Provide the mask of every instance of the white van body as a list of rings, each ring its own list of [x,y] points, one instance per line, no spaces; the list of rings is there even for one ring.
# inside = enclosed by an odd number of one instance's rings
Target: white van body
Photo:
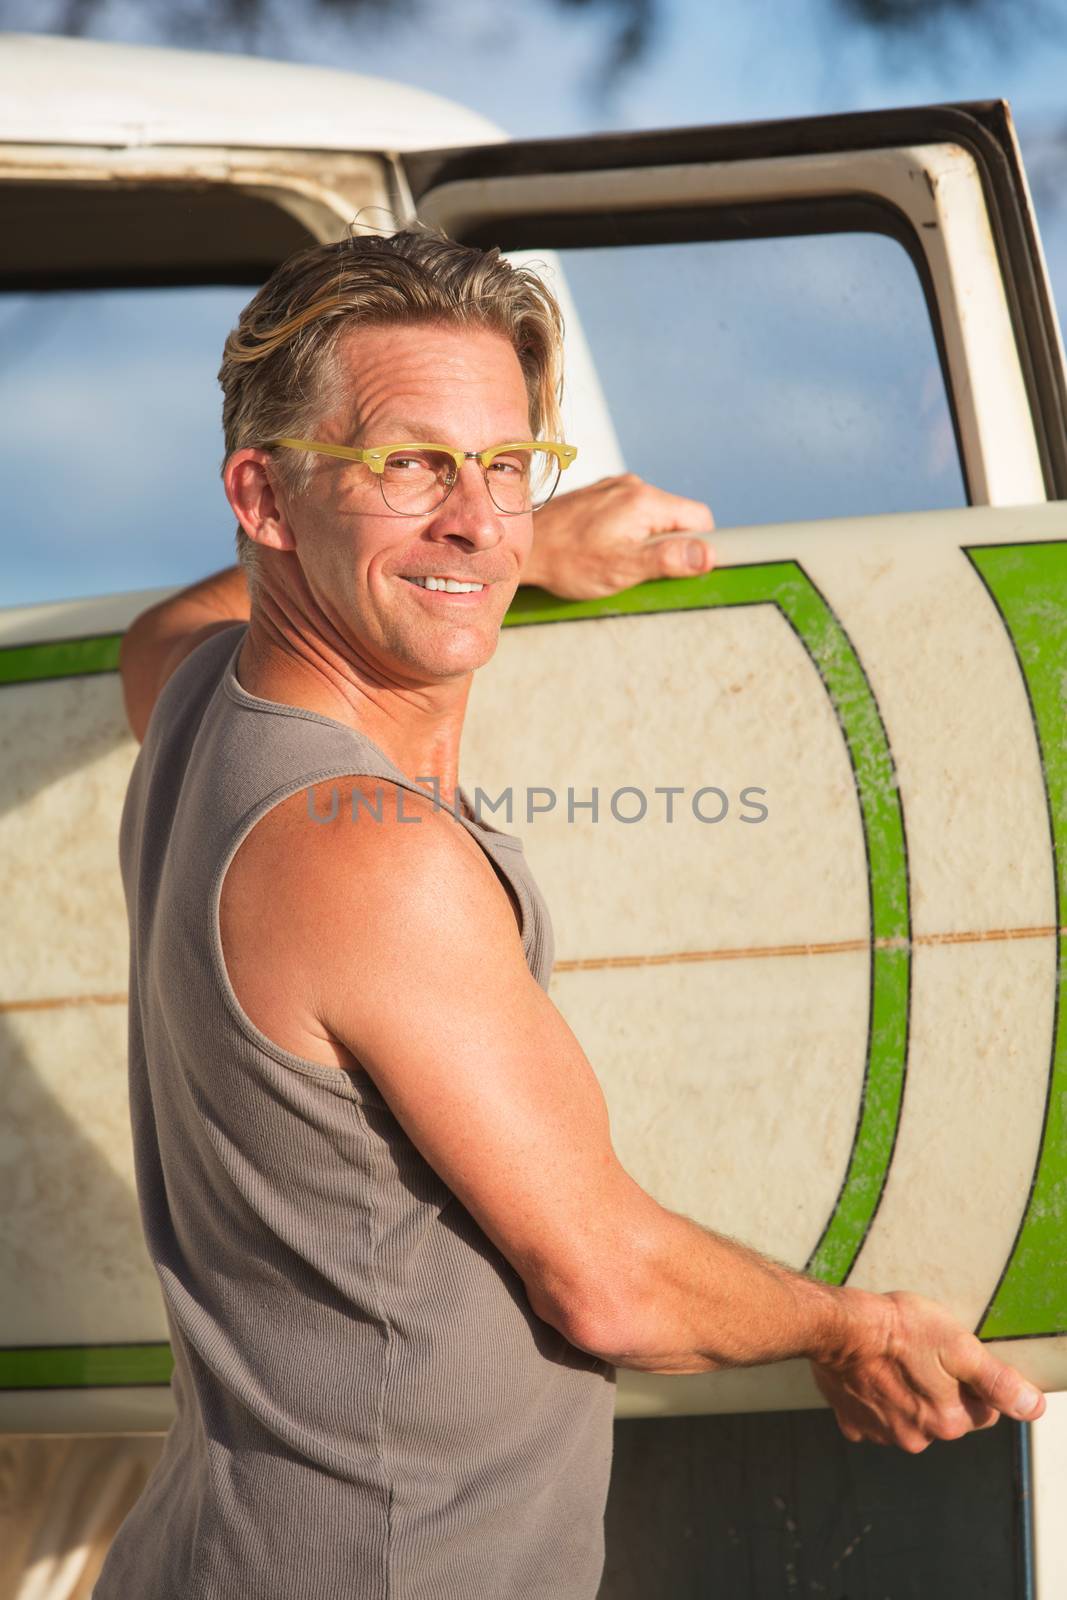
[[[581,446],[567,488],[628,468],[612,408],[555,251],[650,239],[866,226],[875,212],[914,255],[934,321],[968,503],[962,508],[724,528],[709,579],[660,581],[603,601],[572,603],[524,590],[472,698],[464,771],[495,793],[514,780],[563,792],[627,782],[652,748],[659,773],[694,772],[695,729],[714,728],[717,770],[769,774],[766,789],[795,799],[759,836],[737,828],[692,868],[693,837],[659,820],[643,832],[539,817],[530,852],[558,926],[553,994],[598,1070],[626,1166],[663,1203],[833,1281],[935,1294],[1045,1388],[1067,1390],[1067,1282],[1061,1245],[1067,1193],[1067,1022],[1058,1000],[1067,923],[1067,775],[1062,754],[1067,532],[1067,401],[1063,348],[1026,183],[1006,106],[921,108],[785,124],[512,143],[481,117],[439,98],[368,76],[229,56],[0,35],[0,196],[12,283],[53,271],[64,238],[64,285],[162,278],[167,206],[182,207],[175,275],[264,269],[300,243],[342,238],[353,220],[399,227],[416,218],[545,264],[568,318],[567,436]],[[121,631],[173,584],[0,608],[0,740],[10,756],[0,853],[6,893],[0,1043],[13,1085],[4,1157],[21,1176],[0,1224],[5,1294],[0,1359],[0,1430],[19,1435],[159,1435],[170,1423],[169,1352],[159,1287],[137,1236],[125,1087],[126,924],[113,841],[135,745],[125,726],[116,663]],[[803,1363],[700,1377],[618,1374],[620,1416],[793,1409],[821,1403]],[[1034,1433],[1038,1593],[1060,1594],[1067,1572],[1050,1526],[1051,1463],[1065,1453],[1064,1409],[1056,1402]],[[143,1446],[130,1442],[87,1519],[94,1538],[136,1490]],[[258,254],[244,263],[226,218],[244,217]],[[101,223],[62,235],[55,222],[70,204]],[[22,1562],[41,1529],[29,1518],[12,1560]],[[74,1469],[52,1510],[85,1490]],[[529,700],[520,723],[494,711]]]

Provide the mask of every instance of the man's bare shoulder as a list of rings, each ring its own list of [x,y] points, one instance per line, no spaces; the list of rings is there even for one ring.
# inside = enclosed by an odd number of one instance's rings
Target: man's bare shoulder
[[[414,791],[383,777],[359,774],[312,783],[274,808],[272,815],[277,835],[308,869],[321,864],[335,871],[348,864],[375,879],[397,883],[411,875],[466,861],[477,865],[483,855],[463,825],[428,793]]]
[[[372,929],[409,920],[412,933],[430,916],[440,923],[462,922],[472,917],[484,931],[517,930],[507,901],[489,861],[465,827],[431,797],[373,775],[349,775],[307,786],[273,807],[245,838],[226,877],[231,894],[239,894],[277,920],[280,913],[295,936],[335,916],[346,918],[344,944],[350,956],[372,938]]]
[[[228,973],[242,1007],[266,1036],[296,1053],[344,1066],[361,1057],[356,1042],[370,1010],[397,1016],[397,996],[431,995],[438,1006],[455,976],[434,983],[441,960],[494,968],[502,986],[531,983],[513,910],[484,853],[462,824],[431,799],[380,778],[360,776],[326,781],[298,791],[269,810],[245,836],[224,877],[219,910],[220,934]]]

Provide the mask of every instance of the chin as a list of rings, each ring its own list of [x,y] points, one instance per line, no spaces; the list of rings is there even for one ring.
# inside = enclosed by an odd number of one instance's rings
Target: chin
[[[497,648],[498,634],[490,640],[482,639],[474,640],[447,650],[416,652],[410,658],[410,664],[425,673],[427,677],[442,680],[466,677],[490,661]]]

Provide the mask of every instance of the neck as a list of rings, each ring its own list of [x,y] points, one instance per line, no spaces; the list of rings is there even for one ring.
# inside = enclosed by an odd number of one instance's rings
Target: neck
[[[369,663],[346,654],[338,641],[298,632],[287,619],[265,618],[254,605],[248,631],[234,665],[240,686],[255,696],[317,712],[360,732],[377,745],[406,776],[428,787],[436,780],[441,801],[448,806],[458,805],[458,766],[461,732],[473,674],[435,684],[391,681]]]

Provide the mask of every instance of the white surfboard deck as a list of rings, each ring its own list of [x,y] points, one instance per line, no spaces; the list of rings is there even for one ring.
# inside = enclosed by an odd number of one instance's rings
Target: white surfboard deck
[[[1057,998],[1066,920],[1067,507],[864,518],[719,533],[720,570],[578,605],[522,590],[493,660],[475,682],[460,768],[464,788],[513,803],[484,815],[520,836],[553,915],[557,957],[550,993],[579,1037],[606,1091],[615,1145],[626,1168],[663,1204],[831,1281],[935,1295],[1046,1389],[1067,1389],[1065,1023]],[[0,1270],[7,1286],[0,1340],[0,1430],[148,1432],[170,1424],[166,1322],[135,1205],[126,1093],[127,929],[115,847],[119,814],[136,747],[123,718],[114,635],[147,601],[118,595],[76,612],[0,613],[0,874],[5,904],[0,1039],[7,1090]],[[620,1415],[773,1409],[821,1404],[804,1362],[671,1379],[619,1371]]]

